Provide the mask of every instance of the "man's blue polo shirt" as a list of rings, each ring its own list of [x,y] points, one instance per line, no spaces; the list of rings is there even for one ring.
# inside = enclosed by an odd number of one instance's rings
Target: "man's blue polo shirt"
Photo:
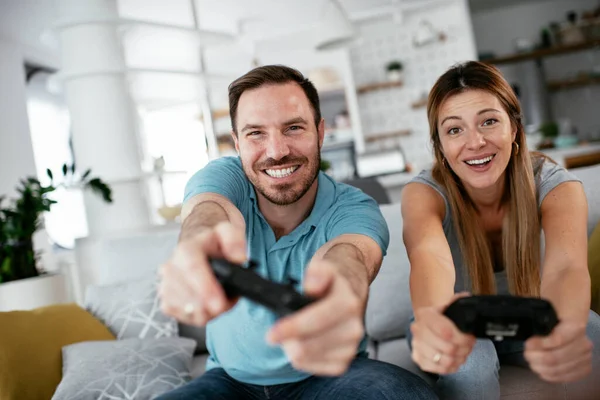
[[[258,261],[257,272],[266,278],[284,283],[289,277],[299,282],[296,289],[301,290],[304,272],[315,252],[327,242],[342,234],[362,234],[370,237],[378,243],[385,255],[389,241],[389,231],[377,204],[373,199],[354,187],[336,182],[321,171],[318,177],[318,189],[315,203],[310,215],[289,234],[277,240],[273,231],[259,210],[254,188],[245,175],[239,157],[224,157],[211,162],[190,179],[185,190],[185,200],[197,194],[209,192],[225,196],[240,210],[245,220],[249,258]],[[299,381],[308,377],[307,373],[293,369],[281,347],[266,344],[266,333],[276,320],[276,315],[270,311],[245,299],[240,299],[237,305],[231,310],[207,324],[207,345],[210,355],[207,364],[207,369],[222,367],[227,373],[238,381],[259,385],[273,385]],[[358,351],[364,351],[367,342],[363,340]]]

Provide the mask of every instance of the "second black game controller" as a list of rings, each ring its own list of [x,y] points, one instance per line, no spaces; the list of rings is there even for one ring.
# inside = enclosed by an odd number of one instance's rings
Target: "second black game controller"
[[[532,336],[547,336],[557,324],[558,320],[556,313],[551,303],[543,299],[537,298],[506,295],[476,295],[457,299],[444,310],[444,315],[451,319],[462,332],[472,334],[478,338],[487,338],[494,341],[511,340],[525,340]]]
[[[278,283],[264,278],[255,272],[256,265],[253,261],[249,261],[247,266],[238,265],[222,259],[212,259],[210,262],[214,274],[222,286],[226,294],[229,298],[233,298],[241,296],[268,308],[280,316],[284,316],[290,314],[299,310],[315,301],[313,298],[306,296],[300,293],[294,288],[293,283]]]

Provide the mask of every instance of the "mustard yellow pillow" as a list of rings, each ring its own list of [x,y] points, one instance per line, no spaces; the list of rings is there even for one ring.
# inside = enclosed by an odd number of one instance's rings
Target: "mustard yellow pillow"
[[[591,280],[592,296],[591,309],[600,314],[600,221],[596,226],[590,237],[588,244],[588,264]]]
[[[99,320],[76,304],[60,304],[27,311],[0,312],[0,400],[50,400],[62,378],[62,346],[84,341],[105,340],[115,340],[114,336]]]

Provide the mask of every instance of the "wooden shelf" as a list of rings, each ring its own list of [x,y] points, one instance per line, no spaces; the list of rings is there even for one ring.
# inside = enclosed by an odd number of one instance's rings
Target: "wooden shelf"
[[[426,107],[428,102],[427,98],[423,98],[425,99],[422,99],[415,101],[412,103],[411,104],[412,109],[416,109]]]
[[[213,120],[216,119],[218,119],[228,117],[230,116],[229,111],[229,109],[214,109],[216,110],[212,110],[212,116]],[[203,115],[198,116],[199,120],[203,121]]]
[[[541,49],[526,53],[521,53],[485,60],[481,61],[488,64],[502,64],[513,63],[530,60],[539,59],[546,57],[570,53],[600,47],[600,40],[593,40],[571,45],[558,46],[550,47],[552,48]]]
[[[409,135],[411,131],[407,129],[406,130],[402,130],[387,132],[372,134],[369,135],[365,137],[365,142],[368,143],[377,142],[375,141],[390,139]]]
[[[548,82],[547,86],[550,91],[556,91],[560,90],[577,88],[591,85],[595,85],[600,84],[600,77],[591,77],[586,76],[570,79],[564,80],[552,81]]]
[[[402,81],[388,81],[386,82],[381,82],[364,85],[358,87],[357,90],[359,94],[363,94],[369,92],[379,90],[400,87],[404,84]]]
[[[600,151],[599,151],[578,155],[567,157],[564,158],[565,164],[565,168],[571,169],[590,166],[600,164]]]

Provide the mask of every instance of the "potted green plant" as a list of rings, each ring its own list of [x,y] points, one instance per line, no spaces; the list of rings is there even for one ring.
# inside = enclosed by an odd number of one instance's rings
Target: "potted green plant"
[[[397,60],[395,60],[387,63],[386,67],[386,71],[388,80],[393,81],[399,81],[402,79],[403,75],[403,63]]]
[[[541,142],[538,145],[538,149],[542,149],[551,148],[555,146],[554,140],[558,137],[559,133],[559,128],[556,122],[551,121],[549,122],[545,122],[540,125],[537,132],[541,134],[542,138]]]
[[[320,166],[320,170],[324,172],[327,172],[331,167],[331,162],[327,161],[329,160],[321,159]]]
[[[80,176],[73,165],[64,164],[62,168],[62,180],[59,184],[54,181],[54,174],[48,168],[47,173],[50,179],[50,184],[45,186],[35,177],[27,177],[21,180],[17,187],[18,198],[10,200],[0,196],[0,291],[15,281],[24,280],[37,277],[46,273],[37,266],[38,256],[35,251],[33,244],[33,236],[43,225],[43,213],[50,211],[52,205],[57,202],[51,198],[51,193],[61,187],[73,188],[77,187],[94,192],[102,197],[108,203],[112,203],[112,192],[109,186],[98,177],[91,177],[91,170],[87,170]],[[4,297],[0,293],[0,299]]]

